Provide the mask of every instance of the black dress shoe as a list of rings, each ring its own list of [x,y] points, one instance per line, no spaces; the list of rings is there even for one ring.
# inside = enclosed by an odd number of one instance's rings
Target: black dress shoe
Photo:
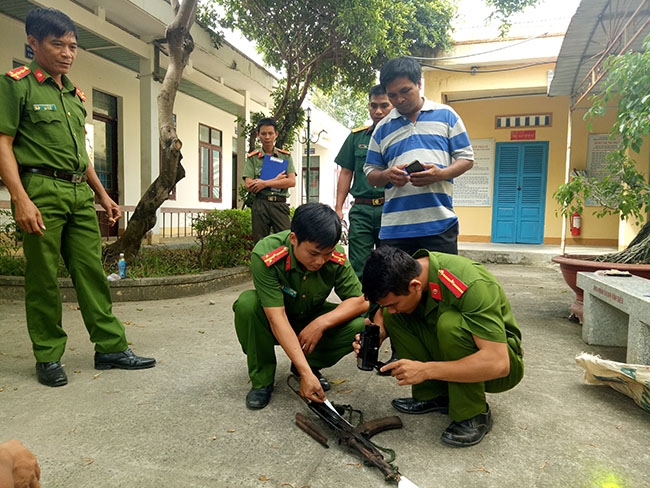
[[[469,419],[459,422],[453,421],[443,433],[441,437],[442,441],[450,445],[457,447],[463,447],[472,446],[478,444],[491,429],[492,425],[491,411],[486,403],[487,411]]]
[[[252,409],[261,409],[267,406],[270,401],[273,388],[273,384],[265,387],[250,390],[246,397],[246,404],[247,408]]]
[[[391,402],[393,407],[401,413],[410,414],[422,414],[432,412],[448,413],[449,397],[439,397],[429,400],[419,400],[412,398],[399,398],[395,399]]]
[[[155,358],[147,358],[136,356],[128,347],[125,351],[114,353],[95,353],[95,369],[100,370],[105,370],[113,368],[130,370],[145,369],[155,366],[156,362]]]
[[[68,381],[67,376],[60,362],[37,362],[36,365],[37,376],[40,383],[46,386],[55,387],[66,385]]]
[[[323,376],[321,372],[317,369],[312,367],[311,370],[318,379],[321,384],[323,391],[328,391],[332,388],[327,378]],[[291,373],[295,375],[296,377],[300,378],[298,371],[293,362],[290,369]]]

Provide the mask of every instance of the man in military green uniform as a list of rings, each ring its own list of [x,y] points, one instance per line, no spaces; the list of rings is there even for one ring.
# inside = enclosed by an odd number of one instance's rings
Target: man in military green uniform
[[[341,168],[338,179],[335,210],[341,219],[343,219],[343,206],[349,191],[355,199],[348,215],[350,227],[349,234],[349,258],[357,276],[361,279],[363,266],[372,249],[379,245],[379,235],[384,197],[384,188],[375,187],[369,184],[363,169],[366,159],[368,144],[375,126],[381,120],[394,108],[388,99],[385,91],[380,85],[376,85],[369,92],[368,111],[373,124],[352,130],[334,160]]]
[[[271,230],[278,232],[289,229],[290,225],[290,212],[287,200],[289,196],[288,188],[296,187],[296,172],[289,152],[275,147],[275,142],[278,136],[277,124],[272,118],[261,118],[257,125],[257,136],[262,145],[262,149],[253,151],[248,154],[243,173],[246,190],[256,195],[252,205],[252,228],[254,243],[270,234]],[[264,164],[271,168],[281,163],[286,160],[286,169],[278,173],[271,169],[265,178]]]
[[[341,231],[341,222],[333,209],[321,203],[308,203],[296,208],[290,230],[267,236],[254,247],[251,259],[251,270],[255,289],[243,292],[234,304],[236,334],[247,359],[252,388],[246,398],[247,408],[262,409],[270,402],[277,362],[273,346],[280,344],[292,363],[292,372],[300,377],[300,395],[309,400],[321,402],[325,400],[324,392],[330,388],[328,381],[320,372],[321,368],[330,367],[352,350],[352,340],[364,327],[363,314],[367,311],[368,305],[361,293],[361,285],[338,243]],[[333,289],[341,300],[339,305],[325,301]]]
[[[0,174],[11,195],[14,218],[23,232],[23,247],[26,260],[25,279],[25,303],[28,328],[37,362],[36,367],[39,382],[48,386],[63,386],[68,381],[60,361],[65,349],[67,336],[62,327],[62,308],[57,276],[59,256],[63,258],[74,284],[85,325],[95,346],[95,369],[141,369],[153,367],[156,359],[138,357],[128,347],[123,324],[113,314],[110,293],[101,262],[101,241],[94,203],[95,195],[113,223],[121,217],[120,208],[107,194],[89,161],[85,146],[85,96],[66,76],[75,58],[77,50],[77,30],[68,16],[54,9],[35,9],[28,14],[26,21],[27,40],[34,53],[34,60],[31,64],[8,72],[0,81]]]
[[[363,292],[368,300],[379,303],[385,312],[375,315],[375,321],[381,328],[380,337],[389,336],[400,359],[381,368],[397,379],[399,385],[412,385],[412,397],[393,399],[392,406],[402,413],[419,414],[430,412],[449,412],[452,422],[442,434],[442,441],[453,446],[462,447],[478,444],[492,427],[492,416],[484,394],[502,392],[517,386],[524,374],[523,351],[521,347],[521,334],[504,291],[495,278],[480,264],[459,256],[420,250],[412,257],[402,250],[388,246],[383,246],[371,252],[363,271]],[[357,353],[359,349],[358,339],[354,346]]]

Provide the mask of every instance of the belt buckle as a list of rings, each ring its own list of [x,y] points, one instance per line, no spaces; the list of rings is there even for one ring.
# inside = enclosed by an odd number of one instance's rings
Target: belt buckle
[[[276,202],[277,201],[277,197],[273,195],[271,195],[267,197],[268,201],[272,202]]]
[[[378,206],[382,204],[381,199],[382,198],[376,198],[372,199],[372,205],[374,206]]]
[[[78,184],[83,182],[84,180],[84,176],[86,175],[80,174],[73,174],[71,175],[71,179],[70,181],[75,184]]]

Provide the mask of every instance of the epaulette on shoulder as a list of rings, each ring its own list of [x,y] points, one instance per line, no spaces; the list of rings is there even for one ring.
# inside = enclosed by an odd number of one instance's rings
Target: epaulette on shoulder
[[[465,284],[459,279],[446,269],[440,269],[438,272],[439,280],[457,297],[455,298],[460,298],[467,289],[467,285]]]
[[[336,251],[334,251],[331,256],[330,261],[334,262],[340,265],[344,265],[346,261],[346,255],[343,253]]]
[[[361,126],[351,130],[352,133],[357,133],[368,129],[371,126]]]
[[[79,97],[81,101],[85,103],[86,101],[86,96],[84,92],[77,87],[75,86],[76,91],[76,95]]]
[[[288,246],[282,246],[266,254],[261,257],[266,266],[269,267],[277,262],[282,258],[286,256],[289,252]]]
[[[280,153],[289,155],[291,154],[290,151],[285,150],[283,149],[277,148],[277,151]]]
[[[251,157],[259,154],[261,151],[256,149],[247,154],[247,157]]]
[[[15,80],[19,80],[23,78],[28,75],[31,71],[27,66],[22,66],[17,68],[16,68],[6,72],[6,75],[10,77]]]

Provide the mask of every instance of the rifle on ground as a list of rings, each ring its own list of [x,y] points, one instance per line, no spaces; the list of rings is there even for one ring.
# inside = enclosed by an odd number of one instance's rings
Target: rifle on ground
[[[387,430],[398,429],[402,427],[401,419],[397,416],[390,416],[361,423],[355,427],[340,414],[346,409],[346,407],[332,404],[328,399],[324,403],[314,402],[300,397],[299,390],[299,379],[291,374],[287,380],[288,386],[303,400],[312,411],[332,429],[338,438],[340,443],[344,444],[360,453],[363,458],[370,464],[376,466],[382,473],[387,481],[397,483],[399,488],[418,487],[399,473],[398,467],[392,464],[393,456],[390,461],[385,460],[381,450],[370,440],[374,435]],[[298,412],[295,421],[297,426],[326,448],[329,448],[327,436],[320,427]],[[298,389],[292,385],[292,381],[298,382]]]

